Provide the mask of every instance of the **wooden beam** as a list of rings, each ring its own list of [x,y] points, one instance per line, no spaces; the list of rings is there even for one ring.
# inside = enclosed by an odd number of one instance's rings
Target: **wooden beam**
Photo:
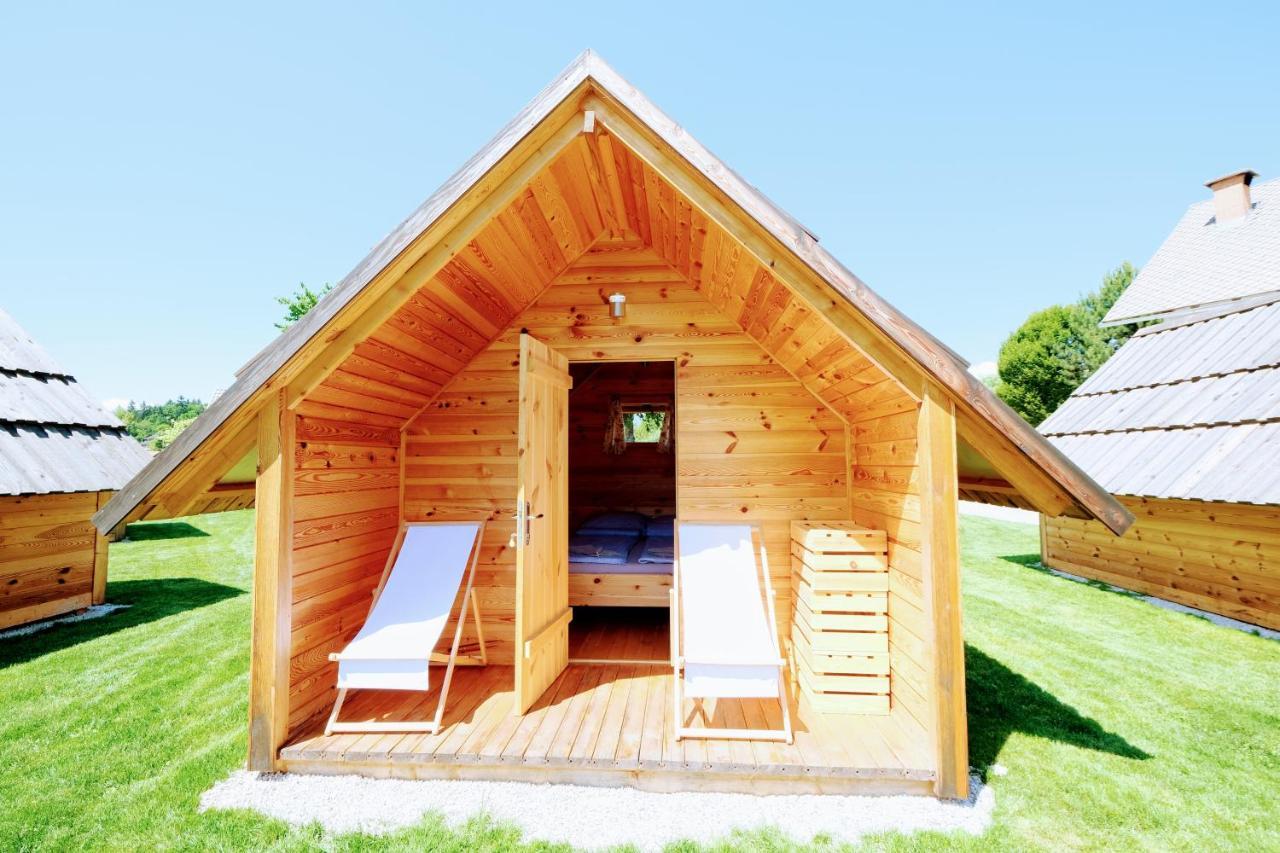
[[[992,425],[976,415],[961,413],[957,423],[958,436],[980,452],[984,459],[1038,511],[1049,516],[1059,516],[1076,502],[1059,484],[1023,454],[1003,440]]]
[[[217,481],[252,450],[257,439],[258,429],[256,422],[251,421],[227,442],[219,446],[216,451],[201,455],[198,459],[193,456],[181,470],[182,476],[180,481],[172,484],[172,490],[165,494],[161,503],[168,517],[179,517],[190,514],[195,504],[217,485]]]
[[[1006,481],[998,479],[972,477],[968,478],[962,477],[959,482],[961,490],[986,492],[1005,495],[1018,495],[1020,491]]]
[[[580,121],[572,119],[561,123],[553,134],[437,241],[368,307],[332,335],[321,352],[307,360],[306,365],[289,383],[288,407],[294,408],[354,351],[356,346],[371,335],[416,292],[430,281],[493,217],[514,200],[530,181],[556,158],[576,137],[581,129]]]
[[[962,627],[958,527],[958,496],[955,404],[942,389],[929,382],[920,408],[917,432],[921,514],[922,564],[924,568],[924,596],[933,636],[931,645],[932,671],[931,679],[936,772],[935,792],[939,797],[963,799],[968,796],[968,746],[965,689],[965,665]]]
[[[248,769],[258,771],[274,771],[287,733],[290,635],[292,504],[295,432],[295,417],[286,406],[285,392],[281,389],[264,404],[257,417],[258,472],[256,490],[256,523],[250,675]]]
[[[594,152],[599,159],[619,228],[627,230],[632,227],[627,217],[627,210],[621,186],[621,182],[611,139],[605,134],[594,134],[589,138],[594,147]]]
[[[96,605],[104,603],[108,569],[108,538],[100,532],[94,529],[95,541],[91,604]],[[97,509],[101,509],[110,499],[114,492],[110,491],[102,491],[97,494]]]
[[[765,231],[731,207],[731,203],[688,174],[689,165],[672,156],[597,95],[584,98],[584,106],[595,111],[597,125],[653,168],[722,229],[745,247],[755,260],[769,270],[817,313],[827,318],[835,329],[887,375],[893,377],[913,399],[920,399],[922,378],[920,369],[900,350],[869,328],[869,324],[844,300],[833,299],[826,282],[820,283],[816,274],[803,268],[786,251],[778,251]]]
[[[1085,473],[1041,439],[1025,421],[991,394],[968,370],[962,359],[887,303],[820,247],[816,239],[750,187],[608,67],[603,65],[592,72],[603,85],[583,99],[583,108],[596,112],[596,125],[627,146],[726,231],[878,366],[919,400],[925,381],[935,381],[949,393],[963,415],[986,422],[1001,445],[1022,459],[1021,465],[1051,478],[1075,496],[1069,503],[1077,502],[1119,535],[1133,522],[1133,517]]]

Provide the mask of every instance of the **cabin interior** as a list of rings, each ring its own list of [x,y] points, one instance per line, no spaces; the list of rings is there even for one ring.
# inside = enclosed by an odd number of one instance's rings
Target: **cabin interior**
[[[833,332],[710,222],[698,223],[702,281],[694,284],[688,206],[652,210],[647,237],[628,229],[588,237],[596,225],[582,215],[512,240],[531,218],[499,215],[493,225],[300,401],[292,412],[298,463],[294,481],[288,727],[280,763],[292,770],[464,775],[500,769],[628,777],[628,783],[669,787],[688,772],[718,772],[715,787],[732,790],[936,790],[935,712],[931,706],[932,627],[925,613],[916,438],[920,404],[907,390]],[[669,625],[670,553],[641,564],[640,556],[672,529],[672,518],[688,521],[746,520],[758,525],[777,599],[778,635],[790,646],[794,606],[792,522],[828,520],[886,532],[888,544],[878,620],[860,657],[868,667],[866,713],[823,713],[811,707],[798,684],[791,691],[795,744],[672,739]],[[476,589],[489,666],[457,671],[442,734],[322,735],[323,719],[334,699],[335,666],[326,658],[360,628],[399,522],[486,518]],[[514,713],[513,666],[517,665],[516,528],[522,332],[567,358],[573,387],[567,392],[567,515],[556,521],[567,546],[568,661],[528,710]],[[518,293],[485,282],[479,264],[524,257],[515,246],[558,245],[569,261],[517,311]],[[377,720],[409,719],[435,697],[370,691],[350,701],[343,714]],[[768,725],[780,713],[775,701],[723,700],[702,709],[705,726]],[[579,562],[603,537],[590,537],[593,521],[643,520],[609,562]],[[554,173],[561,193],[588,192],[581,157],[569,157]],[[638,187],[655,180],[643,162],[616,152]],[[611,453],[606,436],[619,409],[625,422],[620,446]],[[484,312],[460,310],[459,290],[484,299]],[[666,248],[686,253],[674,263],[651,244],[669,228]],[[625,293],[625,317],[612,319],[607,297]],[[480,638],[465,624],[462,650],[474,654]],[[520,200],[532,210],[544,207],[529,193]],[[545,208],[579,211],[583,201]],[[667,209],[686,222],[665,222]]]

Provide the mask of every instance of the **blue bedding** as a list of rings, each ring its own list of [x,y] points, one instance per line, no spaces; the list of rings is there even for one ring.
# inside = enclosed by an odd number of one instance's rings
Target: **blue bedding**
[[[672,515],[661,515],[647,520],[646,532],[645,535],[651,539],[659,538],[672,539],[674,536],[674,527],[675,517]]]
[[[674,539],[665,537],[651,537],[643,540],[639,546],[639,555],[637,562],[644,564],[674,564]]]
[[[639,538],[637,534],[602,533],[591,531],[581,531],[570,537],[569,550],[569,561],[575,563],[588,563],[608,565],[620,565],[628,562],[632,550],[637,544]]]

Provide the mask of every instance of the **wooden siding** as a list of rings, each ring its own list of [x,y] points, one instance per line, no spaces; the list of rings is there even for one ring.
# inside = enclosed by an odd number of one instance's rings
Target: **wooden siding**
[[[66,613],[103,602],[107,570],[106,540],[91,524],[90,517],[110,496],[110,492],[21,496],[0,496],[0,629]]]
[[[893,706],[904,710],[917,727],[919,736],[932,729],[932,671],[929,652],[930,619],[925,610],[918,447],[916,443],[919,405],[905,393],[891,394],[872,386],[854,396],[866,402],[850,422],[852,470],[850,496],[852,518],[863,526],[887,532],[889,570],[889,651]]]
[[[1114,537],[1096,521],[1041,517],[1043,562],[1054,568],[1273,629],[1280,629],[1280,507],[1121,497],[1120,501],[1135,515],[1137,521],[1123,538]]]
[[[338,651],[355,636],[367,615],[373,591],[388,556],[399,523],[400,434],[398,429],[304,416],[297,418],[294,448],[289,685],[289,732],[331,706],[337,666],[326,659],[330,652]]]
[[[489,516],[477,585],[492,661],[511,662],[514,618],[514,550],[510,542],[515,495],[518,333],[522,327],[572,360],[673,360],[677,374],[677,497],[680,516],[686,520],[745,519],[762,523],[782,621],[790,620],[789,524],[791,520],[845,518],[848,513],[844,424],[745,333],[690,286],[683,277],[634,240],[604,240],[557,278],[553,286],[465,369],[406,430],[405,515],[408,521]],[[628,296],[627,319],[616,323],[608,319],[607,294],[621,288]]]

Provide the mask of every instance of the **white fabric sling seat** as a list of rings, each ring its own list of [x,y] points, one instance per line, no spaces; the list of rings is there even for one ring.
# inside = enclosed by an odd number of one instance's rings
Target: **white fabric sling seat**
[[[759,538],[759,531],[749,524],[681,522],[677,527],[675,582],[671,594],[672,641],[675,682],[676,740],[686,737],[793,741],[784,673],[785,664],[777,633],[774,596],[762,540],[758,551],[753,545],[753,531]],[[682,724],[683,697],[693,698],[699,707],[706,698],[775,699],[781,703],[783,729],[749,729],[691,728]]]
[[[339,692],[326,728],[326,735],[335,732],[435,732],[439,729],[455,664],[485,665],[487,661],[478,605],[472,591],[484,522],[402,523],[375,594],[373,603],[362,629],[343,651],[329,655],[338,665],[337,687]],[[339,722],[338,715],[349,689],[428,691],[432,688],[431,663],[447,663],[433,721]],[[448,657],[433,652],[452,613],[465,574],[466,581],[452,645]],[[480,658],[459,658],[458,651],[469,606],[479,639]]]

